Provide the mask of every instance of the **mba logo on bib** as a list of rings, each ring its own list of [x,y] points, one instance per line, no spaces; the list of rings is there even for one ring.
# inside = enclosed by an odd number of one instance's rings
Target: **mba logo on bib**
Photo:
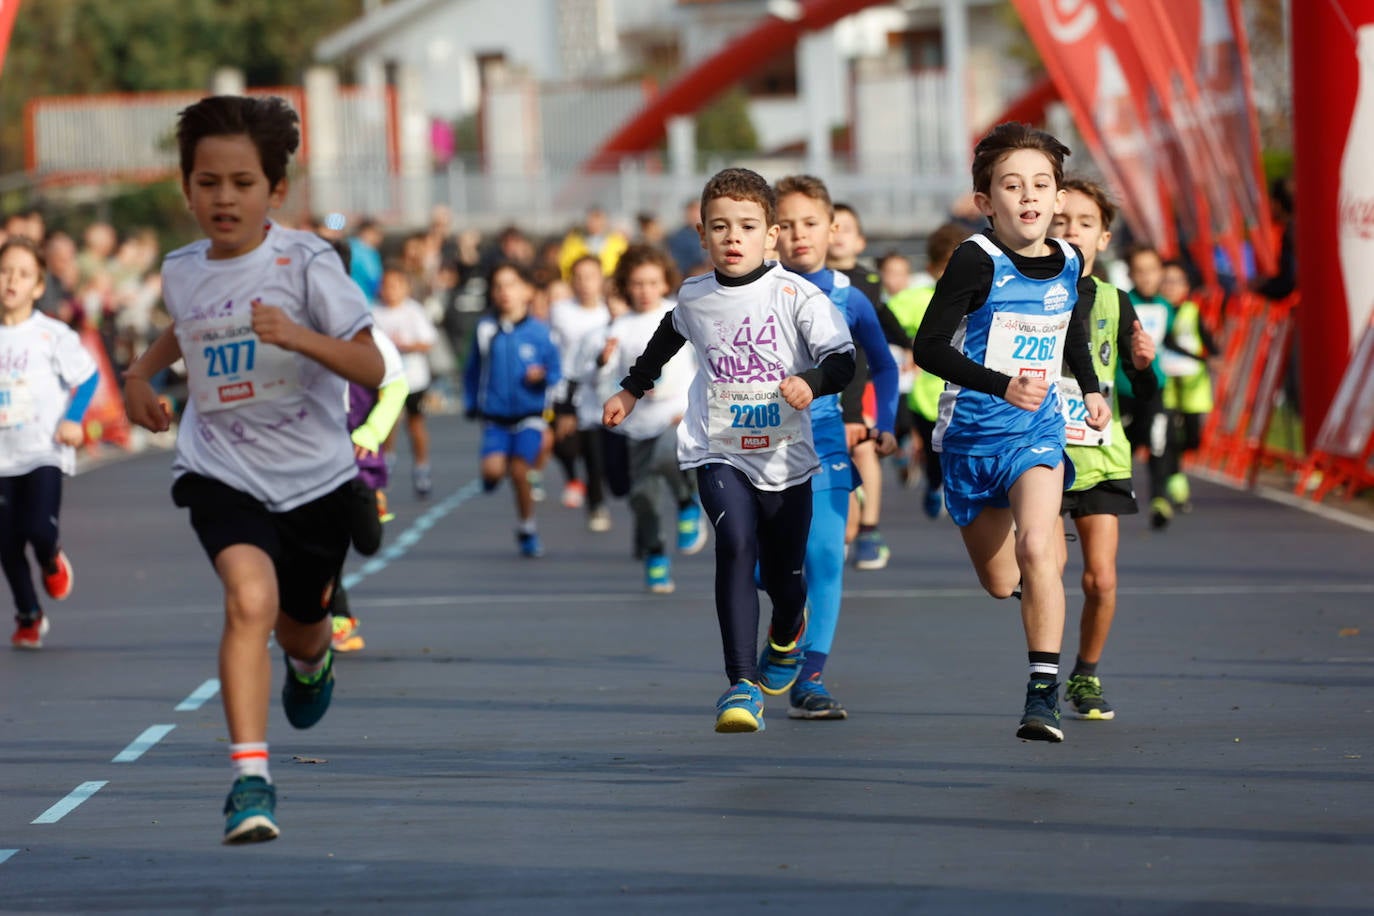
[[[1068,307],[1069,294],[1067,288],[1061,283],[1056,283],[1044,294],[1043,303],[1046,312],[1051,313],[1061,311]]]
[[[766,435],[744,435],[740,437],[740,447],[744,450],[752,450],[765,449],[769,448],[770,442],[770,437]]]

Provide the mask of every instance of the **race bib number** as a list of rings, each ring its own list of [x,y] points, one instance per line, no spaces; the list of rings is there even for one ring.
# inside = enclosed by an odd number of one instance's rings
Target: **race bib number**
[[[1011,312],[998,312],[993,315],[986,348],[985,365],[989,368],[1014,377],[1025,376],[1052,382],[1058,379],[1063,358],[1065,335],[1072,313],[1066,312],[1056,315],[1028,315]]]
[[[1167,348],[1162,348],[1159,352],[1158,360],[1161,371],[1168,377],[1174,378],[1191,376],[1197,373],[1203,366],[1202,362],[1186,354],[1177,352]]]
[[[0,378],[0,429],[16,428],[37,420],[36,404],[32,391],[24,378]]]
[[[277,399],[296,392],[299,388],[297,359],[291,352],[275,346],[261,343],[251,329],[251,315],[246,313],[226,320],[197,322],[183,329],[182,349],[188,372],[188,382],[198,411],[209,413]]]
[[[776,382],[755,383],[716,383],[711,386],[709,412],[709,440],[713,451],[735,454],[771,451],[782,445],[797,441],[801,435],[801,414],[786,403]]]
[[[1065,421],[1066,441],[1068,445],[1095,447],[1105,447],[1111,445],[1111,424],[1102,430],[1095,430],[1087,424],[1088,413],[1083,393],[1076,380],[1068,377],[1061,377],[1058,384]]]

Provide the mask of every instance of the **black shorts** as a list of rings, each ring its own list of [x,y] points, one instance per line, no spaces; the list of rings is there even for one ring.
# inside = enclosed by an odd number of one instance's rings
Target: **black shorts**
[[[1104,480],[1087,490],[1064,492],[1061,511],[1074,519],[1095,515],[1112,515],[1117,516],[1137,514],[1139,510],[1130,479]]]
[[[326,616],[328,591],[343,564],[350,544],[351,484],[347,483],[312,501],[285,512],[270,512],[264,504],[249,494],[202,475],[187,473],[176,479],[171,492],[175,504],[190,511],[192,527],[211,562],[228,546],[247,544],[260,548],[274,561],[281,612],[301,623],[314,623]]]
[[[413,391],[408,394],[404,403],[404,409],[407,417],[415,417],[424,415],[423,408],[423,400],[428,390],[426,387],[417,391]]]

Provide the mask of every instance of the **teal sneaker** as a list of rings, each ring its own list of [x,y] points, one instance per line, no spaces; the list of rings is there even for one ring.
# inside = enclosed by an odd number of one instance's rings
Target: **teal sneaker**
[[[1028,683],[1024,713],[1016,733],[1017,737],[1026,740],[1038,740],[1054,742],[1062,742],[1064,738],[1058,702],[1059,684],[1045,679],[1036,678]]]
[[[790,689],[788,717],[794,719],[847,719],[847,712],[840,702],[829,693],[819,674],[804,680],[800,680]]]
[[[232,845],[269,841],[278,837],[280,832],[274,820],[275,798],[275,787],[261,776],[243,776],[235,781],[226,799],[223,812],[226,816],[223,844]]]
[[[789,691],[796,682],[806,657],[801,644],[805,633],[807,617],[804,610],[802,625],[791,642],[785,645],[779,645],[773,641],[771,627],[758,663],[759,687],[766,693],[772,695],[780,695]]]
[[[687,555],[696,554],[704,548],[708,539],[707,527],[702,524],[702,511],[699,505],[694,501],[679,510],[677,526],[678,531],[677,544],[678,552]]]
[[[742,679],[730,688],[717,700],[715,731],[719,733],[746,733],[763,731],[765,727],[763,716],[763,696],[758,686],[751,681]]]
[[[1100,678],[1095,676],[1083,675],[1073,675],[1068,680],[1065,687],[1065,699],[1072,705],[1076,718],[1091,720],[1110,720],[1114,718],[1115,711],[1103,696]]]
[[[283,709],[290,724],[297,729],[305,729],[314,725],[323,717],[330,705],[334,683],[333,663],[334,653],[329,649],[323,670],[315,674],[309,682],[302,680],[294,671],[288,662],[281,698]]]
[[[671,565],[667,557],[661,554],[652,554],[645,558],[645,578],[646,588],[651,592],[657,594],[671,594],[675,589],[675,585],[671,577]]]

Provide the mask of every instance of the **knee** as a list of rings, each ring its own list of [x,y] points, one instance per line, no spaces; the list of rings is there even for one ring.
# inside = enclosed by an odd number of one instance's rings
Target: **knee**
[[[1064,552],[1053,536],[1053,527],[1044,532],[1033,530],[1019,531],[1016,536],[1015,551],[1018,567],[1023,570],[1032,569],[1043,571],[1047,570],[1063,572]]]
[[[226,587],[225,596],[226,621],[231,626],[267,631],[275,625],[278,609],[278,597],[274,582],[246,581]]]
[[[1115,568],[1089,568],[1084,571],[1082,578],[1082,588],[1085,596],[1090,599],[1099,600],[1111,597],[1117,591],[1117,577]]]
[[[1008,576],[998,576],[987,570],[980,570],[978,574],[979,582],[983,588],[991,597],[1001,600],[1007,599],[1014,596],[1020,584],[1020,579]]]

